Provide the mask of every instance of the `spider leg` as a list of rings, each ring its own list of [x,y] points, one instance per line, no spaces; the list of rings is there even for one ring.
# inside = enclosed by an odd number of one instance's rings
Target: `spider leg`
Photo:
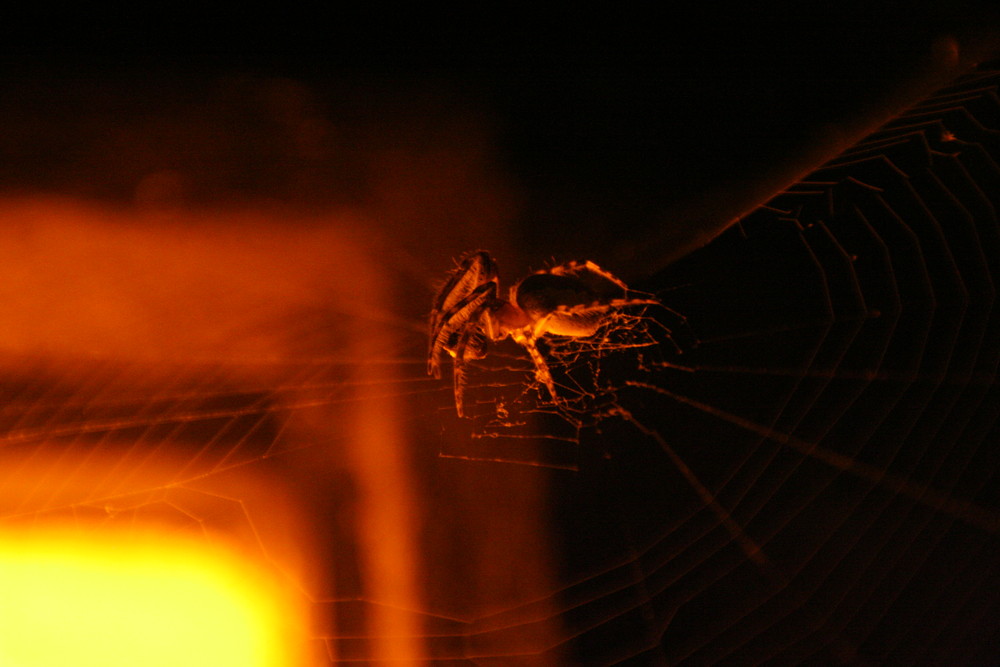
[[[559,266],[554,267],[549,271],[554,275],[568,275],[584,281],[592,286],[596,284],[594,280],[601,281],[614,285],[626,294],[630,290],[625,283],[619,278],[590,260],[582,262],[576,261],[568,262]],[[593,280],[588,280],[587,276],[592,276]]]
[[[519,332],[511,336],[519,344],[526,349],[535,367],[535,376],[536,380],[545,386],[553,402],[558,403],[559,399],[556,391],[554,379],[547,363],[535,343],[536,337]]]
[[[496,300],[497,285],[495,281],[489,281],[478,286],[469,294],[452,305],[448,310],[441,314],[439,319],[431,333],[430,346],[428,357],[428,374],[439,378],[442,352],[448,349],[448,341],[453,332],[469,326],[478,316],[484,307]]]
[[[457,415],[461,418],[465,416],[464,411],[464,391],[466,384],[465,361],[466,349],[475,332],[475,327],[470,326],[463,329],[454,351],[453,374],[453,378],[455,402]]]
[[[451,272],[450,278],[439,291],[432,310],[430,320],[430,336],[432,344],[446,314],[459,302],[470,295],[476,288],[485,283],[497,281],[497,268],[490,255],[484,251],[478,251],[465,255],[457,268]]]

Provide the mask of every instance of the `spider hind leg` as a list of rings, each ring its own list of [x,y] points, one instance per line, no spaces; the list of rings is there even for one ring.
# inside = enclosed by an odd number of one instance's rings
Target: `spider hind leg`
[[[556,390],[555,382],[551,371],[548,365],[537,346],[534,337],[520,333],[511,337],[528,352],[535,368],[535,379],[540,383],[545,386],[550,398],[554,404],[558,404],[560,401],[559,395]]]

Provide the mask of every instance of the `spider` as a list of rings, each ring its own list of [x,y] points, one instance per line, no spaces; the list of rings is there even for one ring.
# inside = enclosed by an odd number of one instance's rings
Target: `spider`
[[[581,338],[594,335],[611,315],[626,307],[648,304],[663,305],[654,299],[633,297],[625,283],[593,262],[570,262],[531,274],[511,287],[508,300],[498,297],[499,281],[496,263],[486,251],[476,251],[465,254],[437,295],[430,317],[430,339],[428,361],[428,374],[439,378],[443,352],[453,357],[453,372],[456,412],[464,418],[463,395],[465,383],[464,367],[468,361],[485,358],[489,341],[500,341],[508,336],[526,349],[534,365],[536,380],[545,387],[553,402],[558,403],[559,399],[552,373],[535,343],[540,336],[551,335]]]

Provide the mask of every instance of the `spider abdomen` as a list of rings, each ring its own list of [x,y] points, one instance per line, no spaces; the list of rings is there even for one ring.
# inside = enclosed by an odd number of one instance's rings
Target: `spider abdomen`
[[[515,298],[518,306],[533,319],[538,319],[563,306],[568,307],[587,305],[596,301],[596,295],[584,284],[574,277],[543,273],[538,273],[527,277],[517,285]]]
[[[551,334],[578,337],[589,336],[596,332],[602,321],[601,313],[588,308],[620,296],[612,293],[599,294],[578,277],[570,275],[559,275],[551,273],[537,273],[526,278],[517,285],[515,298],[518,306],[534,322],[544,322],[544,331]]]
[[[580,337],[593,336],[605,321],[602,313],[591,309],[587,309],[584,305],[577,308],[560,308],[550,314],[544,323],[544,331],[549,334],[561,336]]]

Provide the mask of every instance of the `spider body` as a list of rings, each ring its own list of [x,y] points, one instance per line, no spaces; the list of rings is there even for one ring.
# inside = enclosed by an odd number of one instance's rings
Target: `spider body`
[[[628,288],[620,279],[591,262],[570,262],[529,275],[510,288],[508,300],[499,296],[499,279],[496,264],[486,251],[475,251],[465,255],[437,295],[430,318],[430,341],[428,359],[428,374],[438,377],[445,352],[452,357],[456,411],[464,417],[463,397],[466,362],[486,357],[489,343],[509,337],[526,349],[535,367],[535,378],[545,386],[552,400],[558,403],[559,399],[552,374],[536,343],[537,339],[546,335],[585,337],[594,335],[613,313],[628,306],[660,303],[652,299],[632,297]]]

